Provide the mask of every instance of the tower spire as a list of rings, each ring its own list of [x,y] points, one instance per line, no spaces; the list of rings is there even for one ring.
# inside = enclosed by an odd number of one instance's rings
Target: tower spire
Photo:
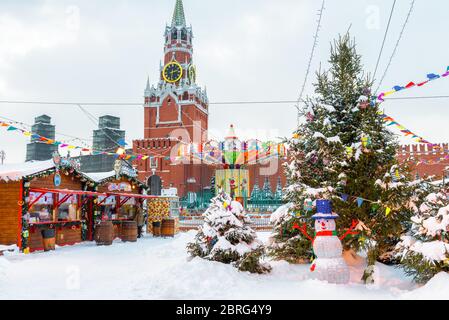
[[[176,0],[176,3],[173,15],[172,23],[172,27],[176,26],[185,27],[186,25],[185,13],[184,12],[183,4],[182,0]]]

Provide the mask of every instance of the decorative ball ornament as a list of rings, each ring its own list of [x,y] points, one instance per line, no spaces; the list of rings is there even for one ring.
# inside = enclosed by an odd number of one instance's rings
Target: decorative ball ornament
[[[371,138],[368,136],[363,135],[361,139],[362,145],[362,146],[366,148],[367,147],[371,146]]]
[[[309,199],[306,199],[304,202],[304,210],[307,212],[309,212],[313,210],[313,201]]]
[[[346,155],[348,159],[352,158],[353,154],[353,148],[351,147],[346,147]]]
[[[311,122],[314,121],[314,115],[310,112],[309,111],[306,115],[306,117],[307,121]]]
[[[367,101],[361,101],[359,104],[359,108],[360,110],[364,110],[368,108],[369,106],[370,108],[370,101],[366,100]]]

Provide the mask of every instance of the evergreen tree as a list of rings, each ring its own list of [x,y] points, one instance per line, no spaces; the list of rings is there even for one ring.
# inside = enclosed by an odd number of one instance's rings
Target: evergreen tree
[[[314,98],[307,100],[302,110],[302,116],[306,119],[288,142],[291,161],[286,165],[286,173],[289,185],[286,189],[286,199],[293,204],[289,214],[279,218],[275,226],[274,242],[270,249],[272,255],[279,258],[286,257],[291,261],[310,257],[310,243],[299,231],[290,229],[293,223],[307,223],[309,230],[313,230],[309,217],[315,212],[314,204],[316,199],[325,198],[333,200],[333,210],[340,215],[339,224],[340,228],[349,228],[353,220],[358,220],[359,233],[345,238],[343,242],[344,249],[355,253],[362,249],[366,249],[368,253],[368,265],[372,266],[378,258],[393,250],[405,227],[402,222],[407,219],[409,213],[408,200],[413,190],[409,183],[409,176],[407,168],[398,167],[395,155],[399,146],[391,132],[384,126],[378,105],[370,102],[372,81],[363,72],[360,55],[356,52],[355,42],[346,34],[332,44],[329,70],[317,73]],[[372,268],[367,268],[363,279],[368,282],[372,281]]]
[[[239,202],[235,201],[226,193],[222,192],[212,199],[209,207],[204,214],[204,223],[200,228],[195,238],[195,240],[187,245],[187,249],[191,257],[200,257],[208,260],[217,261],[228,264],[232,264],[242,271],[248,271],[254,273],[265,273],[270,271],[272,267],[260,261],[265,251],[264,245],[257,239],[257,235],[254,230],[249,227],[250,220],[245,214],[243,207]]]
[[[397,254],[401,261],[401,267],[405,270],[406,274],[413,276],[415,280],[420,283],[426,282],[439,272],[449,272],[449,201],[446,194],[440,191],[435,193],[430,193],[416,210],[414,215],[411,219],[412,226],[408,234],[402,237],[401,242],[397,244]]]

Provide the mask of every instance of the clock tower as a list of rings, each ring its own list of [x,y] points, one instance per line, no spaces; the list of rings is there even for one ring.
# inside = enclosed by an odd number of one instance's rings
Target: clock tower
[[[208,120],[208,100],[206,92],[196,83],[196,67],[193,60],[193,34],[191,26],[187,26],[182,0],[176,0],[176,3],[171,24],[166,26],[164,34],[165,43],[163,64],[160,65],[160,73],[159,82],[155,85],[150,85],[149,79],[144,93],[145,103],[144,119],[145,123],[144,138],[167,138],[174,134],[178,136],[178,129],[184,129],[186,133],[182,140],[189,140],[196,143],[204,142],[207,138]]]
[[[137,160],[135,164],[138,170],[140,179],[148,183],[151,194],[158,194],[161,187],[167,188],[172,186],[178,188],[178,194],[182,196],[187,192],[196,192],[210,184],[210,169],[201,164],[195,163],[174,164],[169,157],[180,147],[179,137],[183,143],[192,143],[201,144],[207,141],[208,119],[208,99],[206,91],[197,84],[196,69],[193,58],[193,34],[191,26],[187,25],[182,0],[176,0],[175,7],[171,23],[165,27],[164,38],[164,57],[160,64],[159,81],[155,84],[151,84],[148,78],[144,94],[144,139],[133,141],[133,152],[142,155],[147,155],[151,158],[144,160]]]

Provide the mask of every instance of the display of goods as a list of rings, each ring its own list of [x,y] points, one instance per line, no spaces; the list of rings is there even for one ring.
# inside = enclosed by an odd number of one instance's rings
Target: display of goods
[[[169,216],[170,212],[170,203],[168,199],[154,199],[156,200],[151,200],[148,205],[148,213],[149,221],[153,221],[162,220],[162,218],[167,217]]]

